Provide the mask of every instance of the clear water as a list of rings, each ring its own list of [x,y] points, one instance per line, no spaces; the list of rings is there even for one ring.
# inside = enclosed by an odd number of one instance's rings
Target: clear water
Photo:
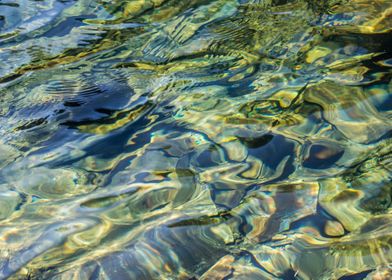
[[[83,0],[0,0],[0,279],[391,279],[392,249],[392,153],[392,2],[388,0],[135,0],[131,1]]]

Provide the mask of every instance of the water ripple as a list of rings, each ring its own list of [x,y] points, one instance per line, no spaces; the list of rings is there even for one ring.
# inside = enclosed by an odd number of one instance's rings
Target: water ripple
[[[392,132],[391,1],[301,0],[198,0],[184,1],[162,0],[108,1],[94,0],[0,1],[0,279],[326,279],[391,279],[391,181],[392,175],[391,138]]]

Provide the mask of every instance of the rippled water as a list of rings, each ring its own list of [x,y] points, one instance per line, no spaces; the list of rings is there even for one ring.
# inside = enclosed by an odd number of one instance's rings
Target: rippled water
[[[0,0],[0,279],[364,279],[391,279],[392,271],[392,183],[392,2],[388,0],[114,0]]]

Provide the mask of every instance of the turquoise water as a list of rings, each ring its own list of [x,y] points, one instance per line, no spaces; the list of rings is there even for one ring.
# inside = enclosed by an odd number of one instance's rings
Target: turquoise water
[[[392,3],[386,0],[264,0],[216,0],[212,1],[138,0],[129,1],[73,0],[0,0],[0,279],[391,279],[392,211],[391,207],[392,149],[392,54]]]

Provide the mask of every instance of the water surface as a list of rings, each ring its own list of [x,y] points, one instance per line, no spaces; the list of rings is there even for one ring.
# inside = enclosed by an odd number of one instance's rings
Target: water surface
[[[392,144],[392,3],[388,0],[131,0],[127,1],[85,0],[0,0],[0,279],[330,279],[390,279],[392,259]]]

